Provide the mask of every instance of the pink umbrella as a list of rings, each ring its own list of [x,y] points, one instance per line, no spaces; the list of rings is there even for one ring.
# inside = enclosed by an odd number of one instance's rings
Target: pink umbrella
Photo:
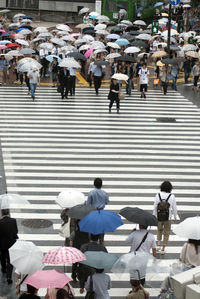
[[[5,45],[0,45],[0,50],[6,49],[8,47]]]
[[[95,50],[92,48],[90,49],[88,49],[84,55],[86,58],[89,58],[93,52]]]
[[[70,34],[72,37],[77,37],[81,35],[80,33],[74,33]]]
[[[17,32],[14,36],[15,39],[23,39],[24,37],[22,34],[18,33]]]
[[[24,283],[27,284],[31,285],[37,289],[42,288],[62,288],[71,280],[68,276],[63,273],[60,273],[54,270],[39,270],[27,278],[25,279]]]
[[[49,251],[46,253],[42,261],[43,264],[61,264],[72,263],[72,264],[86,259],[85,255],[79,250],[73,247],[63,247],[61,246],[57,248]]]
[[[2,29],[0,29],[0,33],[6,33],[6,31]]]

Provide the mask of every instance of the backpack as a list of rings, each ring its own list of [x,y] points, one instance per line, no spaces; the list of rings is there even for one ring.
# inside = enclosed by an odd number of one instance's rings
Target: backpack
[[[171,195],[171,192],[169,195],[166,200],[163,200],[160,195],[160,193],[158,193],[160,201],[157,206],[157,217],[158,221],[167,221],[169,218],[169,211],[170,203],[169,205],[168,201]]]

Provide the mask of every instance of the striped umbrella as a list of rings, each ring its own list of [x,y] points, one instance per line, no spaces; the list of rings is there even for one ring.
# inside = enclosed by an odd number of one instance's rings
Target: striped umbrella
[[[63,247],[61,246],[57,248],[49,251],[46,253],[42,261],[43,264],[65,264],[70,263],[72,264],[86,259],[85,255],[79,250],[73,247]]]

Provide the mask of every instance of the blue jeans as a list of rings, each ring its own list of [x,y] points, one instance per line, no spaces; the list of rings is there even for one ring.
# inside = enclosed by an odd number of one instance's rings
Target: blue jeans
[[[36,83],[29,83],[31,92],[31,97],[34,97],[35,96],[35,92],[37,85]]]
[[[126,93],[130,95],[131,95],[132,85],[132,79],[128,79],[128,81],[126,85]]]
[[[175,78],[173,75],[173,81],[172,86],[175,91],[177,88],[176,83],[177,79],[177,75]]]

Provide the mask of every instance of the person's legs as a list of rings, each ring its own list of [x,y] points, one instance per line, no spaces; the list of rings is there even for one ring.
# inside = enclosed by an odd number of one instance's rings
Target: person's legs
[[[6,254],[7,273],[7,279],[8,283],[12,283],[12,273],[13,267],[10,263],[9,251],[7,249],[5,254]]]
[[[76,76],[73,76],[72,81],[72,94],[75,95],[76,79]]]
[[[143,98],[143,85],[141,83],[140,86],[141,98]]]
[[[120,100],[118,99],[116,99],[116,103],[117,113],[119,113],[120,107]]]
[[[94,86],[97,96],[98,94],[98,77],[96,76],[94,76]]]
[[[0,257],[1,267],[1,271],[4,273],[6,273],[7,268],[6,265],[6,254],[5,250],[1,250],[0,253]]]
[[[168,243],[169,237],[171,230],[171,222],[170,220],[168,221],[164,221],[163,224],[164,229],[163,232],[164,236],[163,243],[162,251],[164,252],[165,248],[166,247]]]
[[[113,105],[114,101],[114,99],[110,99],[109,108],[109,112],[111,112],[111,109]]]
[[[23,85],[23,73],[20,73],[20,84]]]
[[[64,99],[64,85],[62,85],[64,84],[60,85],[60,88],[61,98]]]
[[[65,87],[65,98],[68,98],[69,87],[67,82],[67,85]]]
[[[35,95],[36,85],[35,83],[28,83],[30,84],[31,96],[34,100]]]
[[[159,221],[158,220],[157,233],[157,242],[158,246],[161,246],[162,237],[163,229],[163,222]]]

